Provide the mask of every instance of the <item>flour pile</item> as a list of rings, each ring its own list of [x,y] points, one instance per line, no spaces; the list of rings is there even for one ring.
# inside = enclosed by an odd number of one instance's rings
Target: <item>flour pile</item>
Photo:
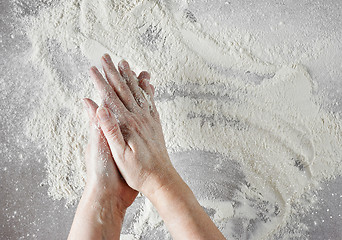
[[[87,119],[80,102],[83,96],[98,99],[84,68],[90,64],[99,65],[100,56],[107,51],[117,63],[122,57],[129,61],[136,71],[149,70],[157,90],[157,106],[160,113],[169,153],[187,152],[195,150],[214,153],[220,156],[207,165],[206,171],[221,174],[226,180],[232,177],[225,169],[230,168],[234,162],[241,173],[239,184],[229,196],[211,191],[197,194],[201,203],[228,239],[254,238],[297,237],[305,233],[307,227],[296,220],[299,214],[309,209],[315,200],[310,193],[324,180],[342,174],[342,165],[338,163],[342,155],[341,122],[337,117],[321,109],[318,100],[314,97],[315,85],[306,69],[298,64],[279,65],[264,61],[251,53],[251,36],[236,30],[222,29],[217,34],[204,32],[196,19],[181,1],[176,9],[171,10],[167,4],[159,1],[63,0],[54,7],[43,10],[36,16],[29,19],[28,36],[32,44],[32,63],[42,72],[41,95],[41,104],[27,120],[27,135],[39,142],[43,140],[46,151],[47,182],[49,186],[49,194],[56,199],[66,199],[69,204],[78,199],[84,186],[85,174],[83,155],[87,140]],[[138,238],[150,230],[161,231],[162,239],[168,238],[162,222],[149,202],[140,199],[140,209],[125,226],[126,238]]]

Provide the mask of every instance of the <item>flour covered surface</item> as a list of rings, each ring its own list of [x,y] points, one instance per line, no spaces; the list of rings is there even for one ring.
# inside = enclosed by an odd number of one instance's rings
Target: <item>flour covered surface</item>
[[[228,239],[306,239],[307,226],[300,220],[300,216],[311,209],[317,200],[314,193],[322,182],[342,175],[342,138],[341,121],[339,117],[321,107],[321,98],[316,95],[317,84],[312,78],[308,69],[299,62],[282,61],[277,51],[272,51],[274,61],[261,57],[263,53],[252,34],[218,25],[216,31],[207,31],[188,8],[187,1],[168,2],[158,1],[62,0],[52,7],[43,8],[36,16],[25,19],[27,35],[32,45],[30,51],[31,63],[42,73],[40,103],[26,119],[26,134],[32,141],[43,142],[46,148],[46,182],[49,186],[49,193],[53,199],[65,199],[68,204],[75,203],[81,195],[85,182],[84,151],[87,141],[87,119],[80,101],[84,97],[99,99],[85,69],[91,65],[99,65],[100,56],[108,52],[116,63],[124,57],[137,72],[147,69],[151,74],[151,83],[156,87],[156,103],[160,114],[168,150],[176,168],[193,190],[200,203]],[[170,238],[161,219],[149,201],[140,195],[128,214],[123,231],[125,239],[137,239],[158,233],[161,239]],[[208,180],[205,176],[215,176]]]

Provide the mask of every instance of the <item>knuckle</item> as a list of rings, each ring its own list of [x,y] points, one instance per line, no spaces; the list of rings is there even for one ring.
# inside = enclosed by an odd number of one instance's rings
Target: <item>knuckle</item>
[[[107,69],[104,70],[107,70],[106,74],[108,74],[108,77],[113,78],[116,76],[115,72],[113,68],[114,67],[108,64],[107,65]]]
[[[128,106],[130,106],[134,103],[132,99],[130,97],[126,97],[125,101]]]
[[[104,95],[105,98],[107,99],[111,99],[113,97],[112,90],[111,92],[109,88],[106,88],[104,92],[105,92]]]
[[[109,128],[108,126],[107,132],[108,136],[113,139],[116,139],[118,137],[120,129],[118,125],[119,124],[112,124]]]
[[[128,128],[131,129],[135,129],[137,127],[137,123],[135,118],[134,115],[130,115],[129,117],[126,117],[126,121],[125,121]]]
[[[127,91],[128,90],[128,86],[127,86],[126,82],[122,81],[118,81],[117,86],[117,90],[120,91]]]
[[[141,125],[148,125],[150,120],[147,114],[143,113],[142,112],[140,119]]]
[[[140,114],[134,114],[130,119],[128,123],[129,123],[129,128],[133,131],[139,134],[140,132],[141,134],[143,126],[145,123],[144,116]]]

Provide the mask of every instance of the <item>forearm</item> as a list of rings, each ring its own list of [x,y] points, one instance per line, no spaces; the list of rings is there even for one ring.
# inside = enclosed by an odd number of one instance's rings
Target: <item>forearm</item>
[[[148,197],[156,208],[160,215],[163,219],[173,238],[174,239],[225,239],[221,233],[205,212],[198,202],[190,189],[177,173],[174,174],[172,183],[159,189]]]
[[[83,194],[78,206],[71,229],[68,238],[70,240],[83,239],[120,239],[120,233],[124,216],[124,211],[119,211],[113,199],[109,198],[99,193],[94,189],[86,189]]]

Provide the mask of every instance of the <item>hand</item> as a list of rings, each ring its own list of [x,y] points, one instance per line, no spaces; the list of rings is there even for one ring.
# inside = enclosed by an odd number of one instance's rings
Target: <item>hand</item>
[[[86,186],[76,212],[72,226],[69,234],[68,239],[119,239],[124,216],[126,210],[133,202],[138,192],[130,188],[120,174],[117,168],[107,142],[103,134],[102,130],[97,127],[96,111],[98,107],[94,102],[89,99],[83,99],[90,119],[90,134],[89,143],[87,148],[85,157],[86,163],[87,177]]]
[[[112,202],[115,208],[114,211],[121,214],[132,204],[138,192],[128,186],[118,170],[109,147],[106,139],[101,129],[97,126],[96,111],[98,107],[96,103],[89,99],[84,99],[85,106],[88,112],[90,128],[90,133],[89,142],[86,151],[85,158],[87,174],[87,181],[85,191],[86,196],[89,190],[91,192],[96,192],[97,198],[102,200],[99,202]]]
[[[119,72],[115,67],[109,55],[107,54],[102,57],[102,63],[107,82],[95,66],[91,68],[90,73],[101,96],[103,101],[103,107],[97,108],[97,117],[101,128],[108,142],[109,146],[119,170],[129,186],[147,196],[151,195],[157,190],[170,184],[176,172],[172,165],[167,152],[159,116],[154,101],[154,87],[148,83],[149,75],[147,72],[143,72],[137,77],[126,61],[122,60],[119,64]]]
[[[90,72],[101,95],[103,102],[103,107],[98,107],[93,101],[85,99],[92,125],[92,141],[88,149],[86,162],[87,172],[87,183],[85,192],[81,199],[69,237],[71,239],[119,239],[122,220],[121,216],[108,214],[116,206],[129,207],[136,195],[133,189],[141,192],[149,198],[165,222],[174,239],[225,239],[197,201],[191,190],[181,178],[171,164],[166,148],[159,117],[153,98],[154,92],[153,86],[148,83],[149,76],[148,72],[142,72],[137,78],[126,61],[120,61],[119,66],[119,73],[116,69],[109,56],[107,54],[101,59],[107,82],[96,68],[92,67]],[[101,130],[95,128],[95,111]],[[93,204],[100,202],[100,208],[96,209]],[[118,168],[125,181],[119,176]],[[91,194],[96,191],[100,194]],[[113,198],[114,204],[109,200]]]
[[[154,101],[154,93],[153,86],[148,83],[149,76],[148,72],[142,72],[137,78],[126,61],[120,61],[119,66],[119,71],[117,71],[109,56],[105,55],[101,60],[107,81],[94,66],[90,69],[91,75],[101,95],[103,102],[103,107],[98,108],[96,114],[101,128],[106,138],[119,170],[129,186],[147,196],[155,207],[165,222],[172,235],[173,239],[225,239],[200,205],[190,189],[178,174],[172,165],[167,152],[159,116]]]

